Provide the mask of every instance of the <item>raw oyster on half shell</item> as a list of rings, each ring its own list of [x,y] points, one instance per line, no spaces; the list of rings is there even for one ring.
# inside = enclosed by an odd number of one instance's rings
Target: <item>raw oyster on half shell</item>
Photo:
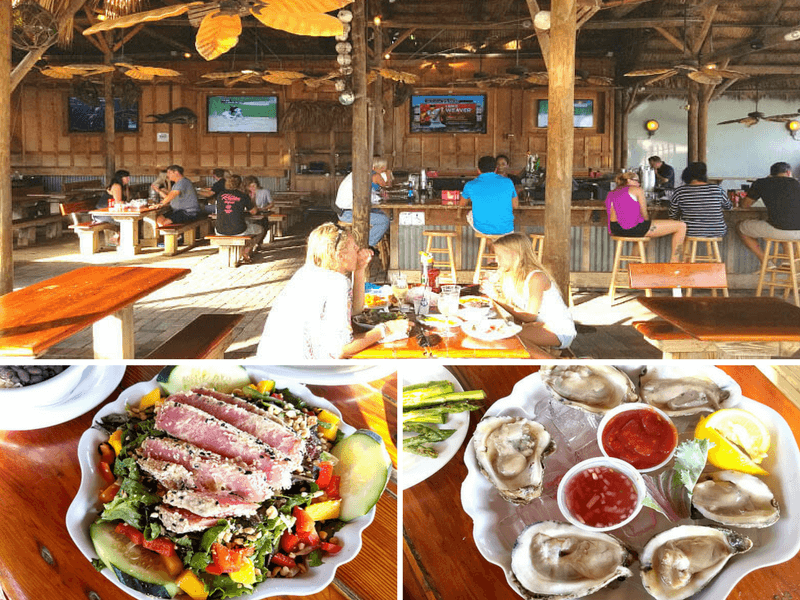
[[[555,450],[555,444],[547,430],[539,423],[529,419],[506,416],[499,417],[484,417],[478,424],[473,439],[478,467],[483,474],[494,486],[505,500],[517,504],[527,504],[540,495],[542,490],[544,469],[544,458]]]
[[[724,525],[745,528],[760,528],[770,526],[779,520],[780,512],[778,503],[768,485],[754,475],[729,470],[702,474],[693,490],[692,504],[704,517]]]
[[[693,376],[676,378],[663,378],[658,376],[657,370],[650,370],[640,378],[640,395],[643,402],[660,409],[670,416],[693,415],[702,412],[713,412],[720,409],[723,402],[729,398],[729,392],[721,388],[711,379]]]
[[[623,580],[632,574],[628,567],[633,561],[633,557],[626,547],[615,537],[604,533],[585,531],[567,523],[544,521],[528,526],[517,538],[512,552],[511,567],[518,592],[529,599],[566,600],[581,598],[593,593],[617,580]]]
[[[585,411],[595,413],[604,413],[626,402],[634,402],[638,400],[633,383],[625,373],[613,366],[599,365],[551,365],[542,367],[540,371],[542,380],[557,400]]]
[[[669,529],[653,537],[645,546],[640,556],[642,582],[647,592],[658,600],[681,600],[691,596],[698,592],[718,574],[733,555],[749,551],[753,544],[749,538],[737,532],[725,529],[692,525],[685,525]]]

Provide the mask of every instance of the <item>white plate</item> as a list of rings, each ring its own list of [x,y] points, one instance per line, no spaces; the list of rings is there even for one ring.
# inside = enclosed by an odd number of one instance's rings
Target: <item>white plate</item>
[[[369,383],[387,377],[397,370],[396,365],[391,361],[376,361],[371,363],[352,365],[308,365],[295,367],[291,366],[276,366],[262,367],[246,365],[250,369],[267,369],[276,377],[308,384],[319,385],[345,385]]]
[[[436,458],[425,457],[407,452],[402,452],[401,472],[400,485],[401,489],[407,489],[425,480],[437,472],[453,457],[464,441],[468,430],[470,411],[450,414],[446,423],[435,427],[456,430],[449,438],[432,446],[439,453]],[[461,385],[451,373],[443,366],[422,364],[414,366],[413,370],[403,369],[402,376],[402,385],[409,385],[438,380],[447,380],[453,383],[455,391],[464,391]]]
[[[715,600],[726,598],[738,581],[751,571],[788,560],[800,551],[800,497],[792,486],[793,479],[800,468],[800,452],[786,421],[775,411],[764,405],[739,395],[732,404],[752,412],[767,424],[772,437],[772,450],[763,465],[772,474],[764,479],[775,494],[781,509],[781,517],[776,525],[763,529],[747,529],[741,531],[753,540],[754,546],[750,552],[734,557],[722,571],[704,590],[693,596],[691,600]],[[558,461],[559,451],[547,458],[545,464],[545,489],[541,498],[526,506],[516,506],[503,500],[478,469],[473,446],[469,444],[464,457],[469,472],[462,485],[461,498],[463,508],[473,520],[473,536],[477,547],[484,558],[503,569],[510,586],[514,589],[510,564],[511,551],[516,537],[526,525],[542,519],[564,520],[556,506],[553,486],[570,465]],[[535,418],[537,414],[550,430],[549,419],[560,414],[558,421],[563,428],[552,432],[557,445],[570,437],[570,447],[578,447],[577,455],[590,456],[599,455],[594,431],[588,426],[597,421],[599,417],[554,403],[538,374],[519,380],[509,396],[493,404],[486,413],[487,417],[502,414]],[[658,531],[690,521],[671,523],[653,510],[645,508],[631,524],[611,533],[629,541],[637,552]],[[653,600],[640,583],[638,564],[633,564],[634,575],[617,588],[600,590],[591,596],[593,600]],[[574,411],[584,423],[584,431],[564,425],[564,411]],[[705,371],[713,370],[727,377],[722,371],[706,366]],[[699,523],[713,524],[705,519]]]
[[[417,317],[418,321],[428,326],[439,329],[445,329],[458,328],[464,323],[460,318],[453,316],[448,316],[437,314],[421,315]]]
[[[337,534],[344,548],[337,554],[325,557],[321,566],[309,569],[307,573],[291,578],[268,579],[255,587],[253,592],[239,597],[245,600],[257,600],[277,595],[303,596],[317,593],[329,585],[333,580],[337,567],[352,560],[359,553],[362,543],[362,532],[374,519],[376,509],[374,507],[368,514],[345,525]],[[73,541],[88,560],[98,558],[89,535],[89,528],[103,508],[98,499],[98,494],[105,485],[97,469],[97,445],[107,438],[100,429],[90,428],[81,437],[78,448],[78,456],[81,468],[81,485],[67,512],[66,521],[68,531]],[[303,385],[276,376],[269,368],[247,367],[248,372],[256,379],[270,378],[275,380],[277,388],[287,389],[313,406],[323,408],[341,417],[339,410],[327,400],[314,395]],[[145,394],[158,387],[154,378],[130,387],[123,391],[117,400],[103,407],[94,418],[94,423],[109,414],[124,413],[126,403],[135,404]],[[107,568],[101,573],[124,592],[139,600],[153,600],[151,596],[133,590],[123,585]],[[356,430],[342,421],[339,428],[346,434],[351,434]]]
[[[495,341],[509,338],[515,335],[521,331],[522,327],[516,324],[508,323],[501,319],[488,319],[480,321],[468,322],[463,325],[462,329],[466,335],[482,341]]]
[[[53,405],[41,406],[22,405],[0,412],[0,430],[34,430],[48,427],[66,422],[83,414],[105,400],[121,381],[125,371],[125,365],[93,365],[85,368],[79,381],[66,398]]]

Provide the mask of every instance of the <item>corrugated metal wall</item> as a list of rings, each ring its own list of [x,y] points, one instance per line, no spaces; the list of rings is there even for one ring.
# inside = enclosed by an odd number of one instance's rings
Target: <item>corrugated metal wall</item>
[[[45,191],[52,192],[61,192],[63,183],[69,183],[81,181],[91,181],[99,178],[91,176],[44,176],[43,181]],[[289,182],[288,178],[268,177],[259,177],[261,186],[272,191],[287,191]],[[140,184],[144,183],[149,184],[155,180],[155,176],[136,175],[131,177],[131,184]],[[213,182],[213,177],[209,176],[200,177],[199,184],[202,187],[210,187]]]

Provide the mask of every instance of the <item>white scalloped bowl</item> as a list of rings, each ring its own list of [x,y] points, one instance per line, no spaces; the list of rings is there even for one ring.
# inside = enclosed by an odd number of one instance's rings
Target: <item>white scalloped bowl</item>
[[[325,557],[322,565],[294,578],[281,578],[269,579],[255,586],[253,592],[236,597],[245,600],[257,600],[279,595],[303,596],[317,593],[327,587],[333,580],[338,567],[354,559],[361,549],[363,532],[374,519],[376,508],[374,507],[369,513],[346,524],[336,535],[343,547],[339,553]],[[97,468],[97,445],[107,438],[101,430],[90,427],[79,439],[78,453],[81,469],[81,485],[67,512],[66,521],[68,531],[73,541],[89,561],[98,558],[89,535],[89,527],[96,519],[102,508],[97,496],[105,484]],[[287,389],[313,406],[323,408],[341,417],[341,413],[332,403],[311,393],[304,385],[278,377],[271,376],[269,368],[247,367],[248,373],[256,380],[268,378],[275,380],[277,388]],[[110,414],[125,412],[125,404],[138,402],[141,397],[159,386],[154,379],[133,385],[122,392],[117,400],[103,407],[95,416],[93,423]],[[107,568],[101,573],[124,592],[139,600],[153,600],[151,596],[133,590],[122,584]],[[357,430],[341,420],[340,429],[348,435]]]
[[[0,408],[8,408],[19,403],[29,406],[42,407],[55,405],[68,397],[80,381],[86,366],[82,365],[71,365],[58,374],[51,378],[35,384],[16,388],[0,388]]]

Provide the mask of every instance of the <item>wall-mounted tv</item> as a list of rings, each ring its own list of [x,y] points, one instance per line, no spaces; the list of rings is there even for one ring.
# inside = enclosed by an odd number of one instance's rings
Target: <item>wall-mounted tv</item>
[[[586,100],[574,100],[574,122],[573,124],[575,128],[594,128],[593,100],[588,99]],[[548,126],[548,100],[543,99],[538,100],[537,121],[537,127],[544,128]]]
[[[225,132],[252,133],[273,133],[278,131],[278,119],[277,114],[278,100],[277,96],[208,96],[207,102],[208,128],[208,133]]]
[[[70,132],[86,133],[105,132],[105,98],[99,98],[99,105],[88,104],[76,97],[69,97],[68,104],[68,127]],[[137,132],[139,127],[139,121],[138,102],[123,107],[120,98],[114,98],[114,116],[115,132],[120,133]]]
[[[477,95],[412,95],[410,102],[410,133],[463,133],[486,134],[486,95]]]

